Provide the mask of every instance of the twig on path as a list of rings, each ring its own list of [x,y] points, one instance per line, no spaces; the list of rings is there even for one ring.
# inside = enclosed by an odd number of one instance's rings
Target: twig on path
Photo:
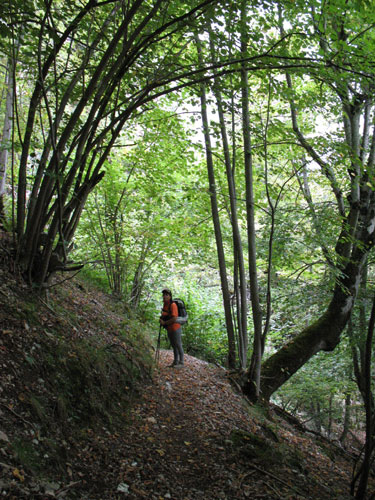
[[[242,490],[243,486],[242,486],[244,482],[247,478],[255,473],[255,470],[253,470],[248,473],[244,474],[239,483],[239,490]],[[281,499],[282,498],[277,491],[270,483],[266,483],[270,490],[271,488],[273,491],[277,496],[277,497]],[[260,470],[262,469],[258,469],[255,465],[254,469]],[[265,470],[264,472],[266,472]],[[264,496],[266,496],[265,494]]]
[[[81,483],[82,482],[80,479],[79,481],[75,481],[63,487],[62,488],[55,492],[55,496],[59,495],[66,492],[68,490]]]
[[[0,405],[7,409],[10,412],[25,423],[25,424],[30,425],[36,432],[36,429],[33,423],[28,421],[22,417],[22,416],[17,413],[12,409],[5,404],[4,403],[0,403]]]
[[[281,499],[282,498],[276,489],[276,488],[273,487],[272,484],[271,484],[267,482],[267,484],[266,482],[268,488],[269,488],[275,493],[277,497]]]
[[[253,468],[254,469],[271,477],[295,492],[301,496],[305,498],[310,498],[305,495],[306,494],[301,493],[298,489],[293,486],[292,486],[282,479],[271,473],[249,462],[248,466]]]
[[[245,474],[244,474],[239,483],[239,489],[242,489],[242,485],[245,480],[246,479],[250,476],[254,474],[255,472],[255,470],[249,472]]]

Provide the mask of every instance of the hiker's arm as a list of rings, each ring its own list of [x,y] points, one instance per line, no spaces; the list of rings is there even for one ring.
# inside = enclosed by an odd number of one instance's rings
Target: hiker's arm
[[[163,326],[168,326],[176,322],[177,318],[176,316],[172,316],[171,318],[165,321],[161,318],[160,319],[160,324]]]

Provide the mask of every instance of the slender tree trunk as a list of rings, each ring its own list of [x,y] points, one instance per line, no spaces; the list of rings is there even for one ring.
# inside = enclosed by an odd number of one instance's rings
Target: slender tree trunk
[[[345,403],[343,429],[341,434],[339,440],[342,445],[344,445],[345,441],[345,440],[350,429],[351,421],[351,395],[352,394],[348,393],[345,396]]]
[[[332,429],[332,425],[333,417],[332,419],[333,405],[333,395],[331,394],[329,398],[329,407],[328,419],[327,433],[329,438],[331,435]]]
[[[14,74],[13,61],[10,56],[8,59],[5,77],[6,99],[4,122],[0,148],[0,227],[4,225],[5,219],[5,212],[4,201],[6,190],[7,167],[11,138],[13,118],[13,105],[14,91],[13,76]]]
[[[371,386],[371,362],[372,358],[373,342],[375,323],[375,295],[374,297],[370,320],[369,322],[366,343],[366,348],[364,372],[365,388],[365,396],[364,400],[366,413],[366,430],[365,453],[363,462],[361,466],[361,471],[359,483],[355,496],[356,500],[361,500],[365,498],[370,470],[371,464],[371,459],[374,447],[374,439],[373,435],[375,418],[374,411],[373,398]]]
[[[353,477],[351,485],[351,492],[356,499],[363,500],[366,496],[367,485],[371,460],[374,448],[374,436],[373,438],[375,420],[374,399],[371,384],[371,365],[373,346],[373,340],[375,320],[375,296],[373,299],[373,304],[370,319],[367,325],[366,313],[367,281],[367,260],[362,273],[361,280],[359,310],[359,318],[358,335],[355,336],[352,319],[349,323],[349,334],[351,338],[353,361],[353,367],[357,385],[362,397],[365,406],[366,418],[366,431],[365,452],[363,460]],[[357,490],[355,490],[358,479],[359,482]],[[367,328],[367,335],[363,334]]]
[[[270,219],[270,229],[268,241],[267,283],[266,300],[266,310],[264,320],[264,326],[262,336],[261,349],[263,357],[267,335],[269,330],[272,311],[272,303],[271,290],[273,271],[272,259],[273,257],[273,248],[276,220],[275,222],[277,208],[285,187],[291,178],[287,179],[281,187],[275,201],[271,195],[269,187],[268,150],[268,130],[270,119],[271,95],[271,85],[268,86],[268,94],[267,118],[263,135],[264,165],[265,182],[267,198],[268,202]]]
[[[254,329],[254,338],[252,359],[250,369],[250,377],[255,383],[255,395],[258,399],[260,390],[260,380],[262,353],[262,313],[260,304],[257,271],[256,252],[255,212],[253,182],[253,170],[249,102],[249,94],[248,73],[244,65],[241,70],[242,116],[243,137],[244,145],[244,164],[246,184],[247,232],[248,230],[248,252],[251,300]],[[242,57],[245,58],[247,49],[246,24],[246,1],[243,1],[241,14],[242,18],[242,28],[243,32],[241,42]]]
[[[205,141],[207,170],[208,172],[209,188],[212,214],[219,265],[222,293],[228,339],[228,365],[231,369],[235,367],[236,355],[235,337],[231,312],[230,298],[225,258],[221,229],[216,192],[216,186],[213,160],[207,113],[206,87],[202,84],[200,88],[201,111],[202,115],[203,132]],[[198,36],[196,36],[196,41],[199,58],[202,62],[201,45]]]
[[[222,97],[219,82],[216,78],[214,82],[214,93],[216,100],[222,141],[224,154],[224,158],[228,187],[230,202],[230,215],[233,237],[233,243],[236,265],[236,272],[238,268],[239,280],[239,288],[240,294],[236,293],[237,301],[237,307],[240,306],[238,313],[239,320],[238,324],[240,336],[240,364],[242,369],[245,369],[247,360],[248,341],[247,334],[247,314],[248,310],[247,303],[247,292],[245,266],[242,243],[238,220],[237,209],[237,199],[234,175],[230,154],[228,137],[223,107]],[[212,30],[209,28],[211,56],[215,63],[215,49],[213,39]]]
[[[238,257],[236,249],[234,244],[234,258],[233,269],[234,291],[234,296],[232,300],[233,306],[233,318],[235,329],[237,344],[238,349],[237,349],[240,362],[241,368],[244,369],[246,365],[247,353],[247,348],[248,344],[247,339],[247,332],[243,330],[241,308],[241,290],[239,284],[239,276],[238,261]],[[234,304],[235,303],[236,308],[234,311]],[[246,342],[244,341],[246,336]]]
[[[321,433],[321,427],[322,429],[321,420],[321,410],[319,400],[317,403],[315,409],[314,403],[315,402],[311,401],[311,410],[313,417],[313,423],[314,427],[317,432]]]

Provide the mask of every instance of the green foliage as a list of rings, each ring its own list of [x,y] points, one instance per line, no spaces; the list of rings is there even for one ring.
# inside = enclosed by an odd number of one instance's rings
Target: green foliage
[[[188,255],[188,248],[184,236],[185,224],[179,223],[193,206],[188,199],[191,181],[185,176],[188,170],[189,152],[188,136],[180,120],[171,112],[156,108],[151,111],[143,122],[139,122],[135,132],[127,134],[127,141],[134,144],[124,152],[115,149],[110,161],[106,164],[106,175],[100,186],[88,200],[76,240],[75,256],[88,261],[94,261],[97,268],[105,269],[109,287],[117,295],[121,297],[130,305],[137,307],[139,298],[146,282],[157,266],[162,267],[176,255]],[[174,241],[173,247],[167,244],[168,241]]]
[[[82,281],[86,282],[102,291],[106,292],[110,292],[110,288],[108,282],[108,280],[101,266],[100,267],[95,265],[87,264],[80,272],[79,276]]]
[[[337,425],[343,424],[343,412],[346,393],[352,394],[354,399],[357,392],[357,388],[352,376],[351,355],[347,343],[345,341],[332,353],[321,353],[316,356],[305,365],[285,384],[275,393],[274,398],[276,402],[293,414],[297,414],[310,426],[315,427],[316,423],[327,431],[333,421]],[[338,432],[336,427],[333,432]]]
[[[227,338],[224,317],[213,311],[201,311],[195,309],[196,319],[190,324],[184,327],[183,332],[183,341],[186,352],[192,355],[206,360],[210,362],[216,362],[225,367],[227,360]]]

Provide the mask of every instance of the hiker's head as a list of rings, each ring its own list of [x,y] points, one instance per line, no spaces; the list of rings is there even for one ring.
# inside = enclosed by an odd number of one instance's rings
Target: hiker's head
[[[162,290],[163,300],[166,301],[171,301],[172,299],[172,293],[170,289],[166,289],[166,288]]]

